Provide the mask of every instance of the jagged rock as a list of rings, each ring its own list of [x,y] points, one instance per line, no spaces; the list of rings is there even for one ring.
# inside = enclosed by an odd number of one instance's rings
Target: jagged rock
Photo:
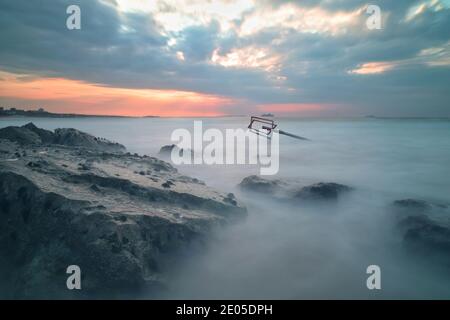
[[[22,145],[39,144],[43,143],[38,134],[30,130],[23,127],[8,127],[0,129],[0,139],[6,139],[17,143]]]
[[[192,242],[205,237],[212,228],[245,216],[246,210],[236,198],[234,204],[224,200],[227,196],[180,174],[168,163],[152,157],[143,157],[122,153],[104,153],[103,148],[86,151],[56,144],[50,144],[46,153],[33,153],[13,161],[1,161],[8,158],[8,153],[0,153],[0,268],[9,282],[0,284],[0,298],[56,298],[89,297],[94,294],[98,297],[113,297],[117,294],[163,285],[166,259],[187,248]],[[66,290],[66,267],[78,264],[82,271],[82,290],[78,292]],[[1,150],[15,151],[15,144],[1,140]],[[89,170],[78,171],[78,164],[85,165]],[[162,186],[160,180],[171,185],[167,189]],[[148,175],[133,174],[144,170]],[[43,145],[35,145],[39,150]]]
[[[54,137],[53,144],[59,144],[69,146],[74,146],[94,149],[99,151],[114,152],[121,152],[125,151],[125,147],[117,143],[115,143],[103,138],[98,138],[86,133],[79,131],[75,129],[56,129],[54,133]]]
[[[12,126],[0,129],[0,139],[6,139],[19,144],[20,145],[30,145],[53,144],[81,147],[98,151],[113,152],[125,152],[125,146],[106,140],[108,139],[98,138],[86,133],[73,129],[56,129],[54,132],[36,127],[33,123],[29,123],[21,127],[12,127]]]
[[[40,137],[41,141],[41,143],[48,144],[49,144],[53,143],[54,139],[54,133],[48,130],[42,129],[37,127],[31,122],[27,124],[21,127],[24,128],[25,128],[35,133]]]

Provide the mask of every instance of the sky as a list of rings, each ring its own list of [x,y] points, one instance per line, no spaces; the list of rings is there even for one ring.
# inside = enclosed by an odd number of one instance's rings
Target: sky
[[[27,109],[44,108],[50,112],[111,115],[187,117],[260,114],[269,112],[279,115],[311,117],[357,116],[450,117],[450,0],[383,0],[370,2],[350,0],[310,0],[298,1],[276,0],[41,0],[0,0],[0,106]],[[81,10],[81,30],[68,30],[66,8],[77,4]],[[367,22],[371,15],[367,11],[368,5],[377,5],[381,11],[381,29],[368,29]]]

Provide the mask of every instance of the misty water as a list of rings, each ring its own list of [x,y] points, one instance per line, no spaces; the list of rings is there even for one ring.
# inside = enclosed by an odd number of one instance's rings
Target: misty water
[[[307,137],[311,141],[300,141],[285,137],[280,137],[280,170],[277,179],[296,179],[305,184],[320,182],[335,182],[351,186],[356,189],[333,203],[301,204],[284,204],[265,198],[240,192],[236,185],[245,177],[259,172],[258,166],[236,165],[211,166],[203,165],[184,166],[177,168],[182,172],[205,181],[208,185],[226,192],[233,192],[248,208],[248,217],[243,221],[215,231],[204,248],[192,252],[168,270],[168,288],[160,292],[145,295],[141,298],[281,298],[450,298],[450,269],[404,250],[401,233],[396,229],[390,206],[393,200],[413,198],[450,203],[450,120],[396,119],[307,119],[277,118],[281,129]],[[124,144],[130,152],[156,156],[161,146],[171,144],[170,137],[173,130],[179,128],[193,129],[193,119],[172,119],[82,118],[52,119],[2,118],[0,127],[25,124],[32,120],[37,126],[49,129],[71,127]],[[249,119],[245,117],[201,119],[205,128],[246,128]],[[366,286],[366,268],[370,265],[380,265],[382,290],[368,290]]]

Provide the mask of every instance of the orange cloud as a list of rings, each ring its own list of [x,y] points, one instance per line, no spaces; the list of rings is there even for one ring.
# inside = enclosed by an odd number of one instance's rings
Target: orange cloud
[[[349,73],[360,74],[376,74],[383,73],[390,70],[394,68],[395,64],[392,62],[368,62],[370,63],[365,63],[355,69],[350,71]]]
[[[223,115],[222,108],[232,104],[233,100],[223,97],[192,92],[171,90],[135,89],[116,88],[61,78],[37,78],[20,76],[0,71],[0,95],[2,99],[26,101],[33,103],[40,103],[39,107],[43,107],[52,112],[106,115],[118,115],[137,116],[154,115],[171,117],[176,116],[218,116]]]

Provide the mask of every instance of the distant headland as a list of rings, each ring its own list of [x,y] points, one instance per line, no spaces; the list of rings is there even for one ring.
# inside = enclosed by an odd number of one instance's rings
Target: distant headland
[[[27,110],[12,108],[7,109],[3,107],[0,107],[0,117],[24,116],[27,117],[38,117],[61,118],[82,118],[95,117],[99,118],[102,117],[125,118],[136,118],[130,116],[108,115],[88,115],[84,114],[64,113],[55,113],[49,112],[42,108],[34,110]],[[140,118],[157,118],[159,117],[150,115],[148,116],[143,116]]]

